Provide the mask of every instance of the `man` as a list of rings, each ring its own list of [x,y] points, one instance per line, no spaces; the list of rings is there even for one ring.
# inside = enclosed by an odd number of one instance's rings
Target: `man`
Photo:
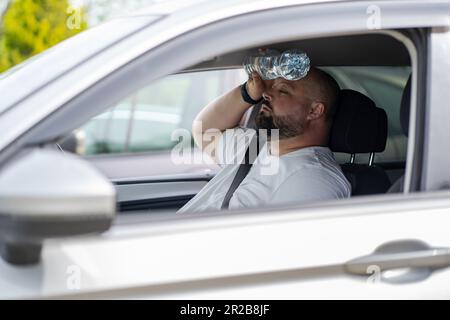
[[[263,99],[262,106],[255,119],[257,129],[268,129],[268,142],[261,150],[256,160],[247,175],[239,185],[230,199],[227,207],[231,209],[262,207],[292,203],[343,198],[350,197],[351,187],[335,160],[332,152],[327,146],[339,93],[339,86],[330,75],[316,68],[311,68],[307,76],[299,80],[291,81],[280,78],[268,81],[263,81],[257,73],[252,74],[242,88],[238,87],[218,98],[209,104],[198,114],[193,124],[193,133],[196,144],[219,163],[224,165],[220,172],[190,201],[178,213],[210,211],[221,209],[227,192],[231,185],[251,139],[247,139],[250,132],[236,129],[245,112],[251,107],[253,102]],[[275,162],[277,170],[268,174],[262,174],[262,168]],[[220,138],[211,139],[211,132],[216,132]],[[235,144],[244,141],[249,141],[236,149]],[[277,130],[278,136],[270,133],[271,128]],[[256,131],[250,131],[251,137]]]

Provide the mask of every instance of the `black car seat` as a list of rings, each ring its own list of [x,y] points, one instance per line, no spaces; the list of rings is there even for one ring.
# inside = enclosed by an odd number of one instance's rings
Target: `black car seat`
[[[341,90],[340,94],[339,103],[333,124],[330,137],[330,149],[334,152],[341,152],[351,154],[350,162],[341,166],[346,177],[352,185],[352,195],[364,195],[381,193],[385,193],[389,188],[391,184],[387,175],[383,169],[374,165],[374,159],[375,153],[384,151],[387,139],[387,114],[383,109],[376,107],[375,103],[369,98],[363,94],[353,90]],[[359,153],[370,153],[369,164],[358,164],[354,163],[355,155]]]
[[[410,75],[404,89],[401,101],[400,114],[400,121],[402,130],[404,134],[408,137],[409,120],[410,112],[411,88],[411,75]],[[404,179],[404,175],[403,175],[395,181],[392,185],[388,191],[388,193],[399,193],[403,192]]]

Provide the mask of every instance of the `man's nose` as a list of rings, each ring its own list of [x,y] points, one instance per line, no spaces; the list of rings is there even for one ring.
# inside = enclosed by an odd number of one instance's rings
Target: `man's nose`
[[[270,93],[267,90],[263,92],[262,95],[263,99],[270,102],[271,100],[272,102],[272,97]]]

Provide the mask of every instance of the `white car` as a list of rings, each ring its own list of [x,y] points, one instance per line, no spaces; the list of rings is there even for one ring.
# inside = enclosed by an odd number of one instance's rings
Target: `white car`
[[[450,1],[437,0],[407,1],[311,1],[306,0],[240,1],[200,1],[167,2],[111,21],[77,35],[0,76],[0,298],[275,299],[332,298],[450,298],[450,191],[448,133],[450,114]],[[353,187],[352,198],[327,202],[293,203],[288,206],[178,216],[174,212],[196,194],[211,178],[218,168],[207,161],[193,164],[170,163],[173,144],[160,142],[175,128],[189,128],[193,113],[229,86],[216,84],[225,75],[204,83],[206,92],[193,106],[177,101],[184,89],[191,97],[203,87],[189,87],[183,76],[235,70],[230,85],[241,84],[243,58],[258,48],[301,48],[308,53],[313,64],[332,73],[349,97],[374,102],[376,113],[365,120],[358,102],[348,103],[353,113],[340,112],[332,138],[341,137],[347,142],[357,138],[361,146],[333,149]],[[100,135],[92,128],[109,114],[115,119],[131,119],[127,129],[112,129],[116,134],[111,141],[128,141],[120,148],[77,149],[79,154],[64,151],[63,141],[75,131],[87,145]],[[134,119],[170,124],[137,134],[135,150],[132,146]],[[171,85],[155,89],[156,83],[171,78]],[[120,108],[144,92],[145,98]]]

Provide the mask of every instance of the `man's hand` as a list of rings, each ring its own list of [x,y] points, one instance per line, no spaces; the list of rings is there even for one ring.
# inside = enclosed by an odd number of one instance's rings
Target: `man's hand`
[[[260,100],[267,84],[265,80],[264,82],[257,72],[253,72],[249,77],[249,78],[246,84],[246,88],[248,93],[252,99],[256,101]]]

